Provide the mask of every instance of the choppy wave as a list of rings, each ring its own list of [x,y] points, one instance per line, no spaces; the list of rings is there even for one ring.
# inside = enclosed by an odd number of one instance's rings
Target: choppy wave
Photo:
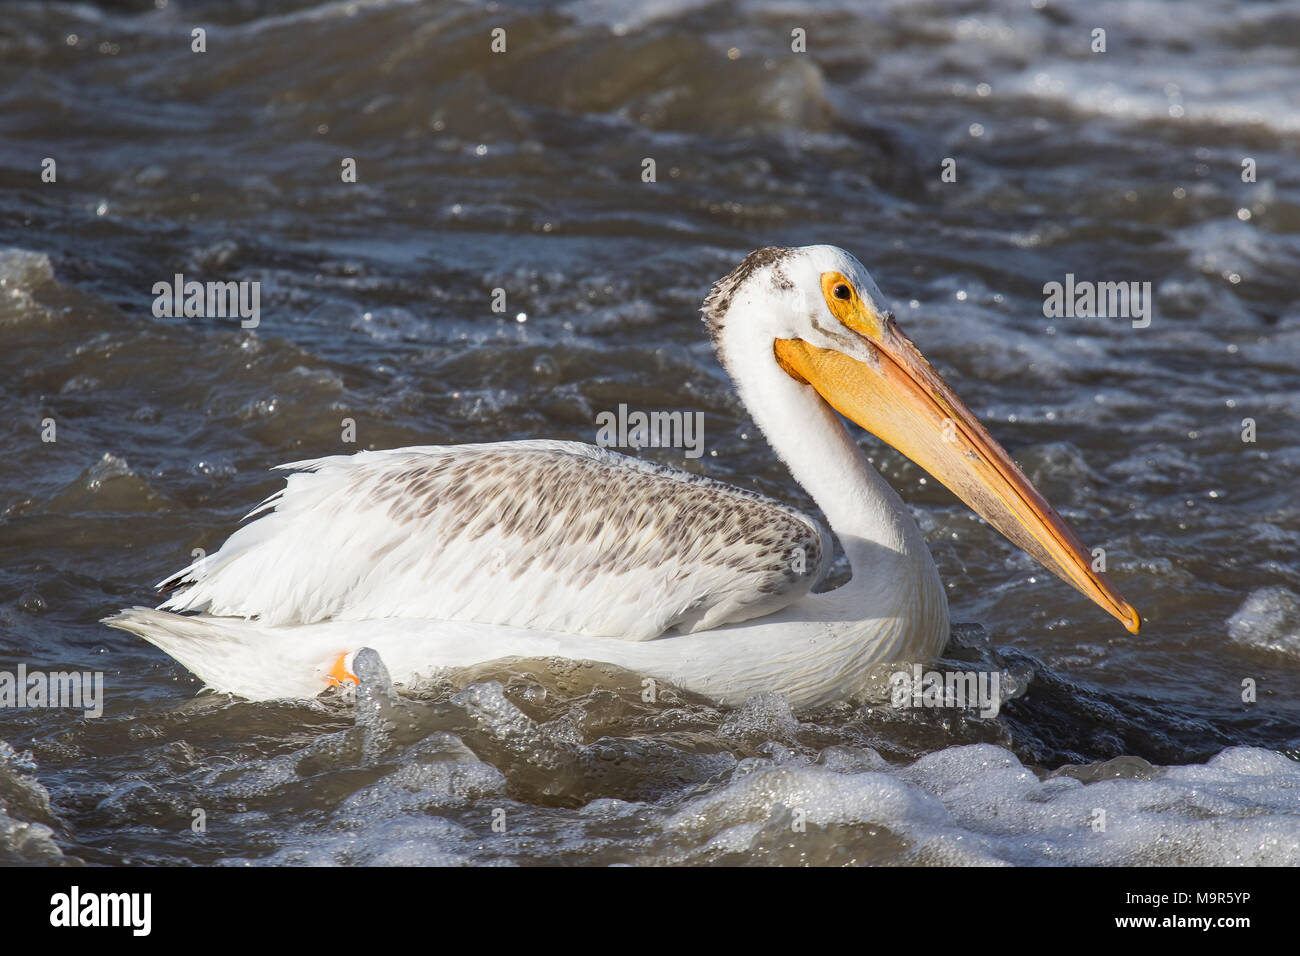
[[[886,757],[868,741],[880,730],[867,715],[801,718],[777,695],[760,696],[728,715],[686,700],[659,712],[638,704],[636,675],[551,662],[518,663],[511,677],[399,698],[374,651],[356,658],[362,682],[353,700],[277,711],[284,724],[317,724],[305,743],[284,741],[269,756],[244,746],[219,758],[209,751],[218,727],[246,719],[249,706],[210,700],[147,720],[150,762],[169,773],[95,784],[91,820],[132,840],[154,828],[183,833],[198,809],[211,829],[178,838],[180,858],[203,860],[237,832],[246,849],[221,861],[232,864],[405,865],[584,862],[599,863],[1038,865],[1296,865],[1300,858],[1300,763],[1259,747],[1228,747],[1202,765],[1161,767],[1131,756],[1036,772],[1003,743],[979,742],[942,747],[915,758]],[[48,825],[15,821],[0,815],[0,848],[9,860],[48,862],[62,858]],[[9,774],[0,793],[29,813],[50,817],[48,794],[27,775]],[[93,734],[74,730],[63,746],[94,747]],[[911,723],[911,732],[934,733],[924,720]]]
[[[1297,651],[1300,314],[1294,282],[1300,260],[1300,17],[1287,4],[978,2],[785,3],[780,0],[574,0],[564,3],[287,2],[211,6],[207,54],[189,52],[190,10],[175,4],[27,4],[7,8],[0,38],[0,426],[0,670],[25,662],[105,670],[107,716],[0,709],[0,843],[3,862],[181,862],[1296,863]],[[863,439],[872,460],[912,505],[946,580],[958,628],[948,663],[998,670],[1025,690],[994,719],[849,707],[798,715],[773,697],[724,713],[691,698],[645,707],[636,676],[549,662],[507,662],[394,698],[377,669],[360,700],[252,705],[207,697],[173,661],[96,621],[150,597],[150,584],[221,542],[251,505],[278,487],[271,465],[340,451],[340,420],[355,419],[361,448],[542,437],[592,440],[596,412],[621,402],[705,412],[706,457],[681,464],[810,508],[746,417],[705,343],[696,313],[708,285],[758,244],[840,243],[869,264],[905,328],[1109,567],[1147,622],[1134,640],[1004,542],[901,456]],[[1152,281],[1157,296],[1153,324],[1045,318],[1042,286],[1065,276]],[[175,275],[261,282],[261,326],[153,316],[151,286]],[[341,189],[339,160],[357,158],[360,182]],[[509,54],[489,52],[493,27],[507,29]],[[39,182],[44,157],[58,160],[58,184]],[[958,183],[939,182],[943,158],[957,160]],[[1107,53],[1090,51],[1094,27],[1107,28]],[[791,52],[792,29],[806,29],[808,53]],[[639,181],[644,158],[657,160],[658,182]],[[488,306],[494,288],[509,293],[504,315]]]

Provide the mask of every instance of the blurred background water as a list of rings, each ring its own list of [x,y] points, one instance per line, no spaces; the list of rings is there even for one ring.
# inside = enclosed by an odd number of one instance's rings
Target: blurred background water
[[[569,3],[10,3],[0,28],[0,668],[102,670],[106,715],[89,721],[73,710],[0,709],[0,861],[271,862],[1300,863],[1300,515],[1296,476],[1300,467],[1300,8],[1288,3],[830,2],[576,0]],[[1111,575],[1147,620],[1134,638],[995,534],[904,458],[863,435],[871,459],[913,507],[939,564],[959,628],[947,656],[958,666],[1002,669],[1026,690],[994,719],[849,704],[801,715],[773,696],[728,713],[683,695],[644,705],[637,675],[548,661],[481,667],[395,699],[376,662],[358,698],[253,705],[210,695],[161,652],[96,622],[119,607],[152,602],[152,584],[225,538],[252,505],[281,484],[267,469],[283,461],[373,447],[545,437],[594,440],[596,413],[618,406],[704,411],[706,455],[694,461],[669,448],[641,453],[812,508],[750,423],[708,347],[696,311],[711,282],[760,244],[843,245],[871,268],[903,326],[1090,545],[1106,548]],[[155,318],[152,285],[173,277],[260,282],[261,321]],[[1153,283],[1154,321],[1044,317],[1042,285],[1065,278]],[[357,445],[340,443],[342,418],[357,422]],[[343,158],[356,159],[358,182],[340,182]],[[507,52],[490,52],[492,29],[506,30]],[[956,159],[957,182],[940,181],[943,159]],[[193,28],[206,29],[206,53],[191,52]],[[507,313],[491,311],[494,288],[506,289]],[[57,182],[41,182],[44,158],[57,161]]]

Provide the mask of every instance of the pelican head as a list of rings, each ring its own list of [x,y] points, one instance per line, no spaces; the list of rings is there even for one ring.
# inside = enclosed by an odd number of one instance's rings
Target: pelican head
[[[1026,476],[901,330],[869,273],[855,257],[838,247],[821,245],[796,248],[767,247],[751,253],[734,271],[716,284],[702,309],[721,361],[738,381],[738,366],[768,363],[846,417],[898,450],[943,484],[1021,549],[1118,619],[1134,635],[1139,631],[1140,616],[1093,567],[1092,556]]]

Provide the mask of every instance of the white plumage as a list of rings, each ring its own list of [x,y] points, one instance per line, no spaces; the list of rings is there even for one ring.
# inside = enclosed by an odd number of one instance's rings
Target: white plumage
[[[835,408],[900,448],[1058,574],[1136,630],[1137,614],[1091,569],[1078,541],[892,321],[869,274],[851,255],[833,246],[757,250],[714,287],[702,310],[717,351],[758,427],[825,514],[853,569],[850,582],[828,593],[812,593],[829,566],[830,538],[820,523],[778,502],[710,479],[574,442],[534,441],[370,451],[285,465],[293,474],[220,549],[162,582],[171,595],[159,610],[132,607],[107,621],[158,645],[214,688],[254,699],[315,695],[346,670],[347,655],[365,646],[376,649],[399,684],[445,669],[508,657],[560,657],[610,662],[732,705],[763,690],[783,693],[798,707],[856,695],[878,662],[922,660],[940,653],[948,635],[947,599],[924,540],[900,499],[869,465]]]
[[[801,598],[824,576],[830,539],[817,523],[784,504],[710,479],[576,442],[524,441],[477,445],[413,447],[324,458],[279,466],[298,473],[248,517],[263,516],[235,532],[221,548],[159,584],[172,593],[163,609],[250,618],[268,626],[394,618],[466,621],[629,640],[649,640],[673,628],[689,632],[761,616]]]

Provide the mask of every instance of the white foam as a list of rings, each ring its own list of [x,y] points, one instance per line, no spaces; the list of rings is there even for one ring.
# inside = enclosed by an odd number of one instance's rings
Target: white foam
[[[0,248],[0,324],[19,321],[44,315],[44,311],[35,300],[32,293],[41,286],[54,280],[51,261],[47,255],[17,248]]]
[[[1234,642],[1253,647],[1271,650],[1300,657],[1300,596],[1282,586],[1270,586],[1253,591],[1228,621],[1229,635]]]
[[[53,269],[48,255],[18,248],[0,248],[0,288],[11,290],[15,289],[30,290],[53,279]]]
[[[35,768],[28,755],[18,753],[6,742],[0,739],[0,865],[39,864],[49,865],[61,862],[65,858],[54,839],[54,831],[48,823],[55,822],[48,792],[31,773]]]
[[[1204,765],[1166,768],[1154,780],[1112,779],[1086,784],[1065,775],[1041,780],[1006,749],[982,744],[947,748],[897,770],[841,773],[821,766],[772,764],[735,778],[724,788],[689,803],[665,822],[668,828],[689,832],[697,845],[688,858],[720,851],[745,853],[772,862],[793,862],[786,847],[773,846],[764,824],[788,809],[802,814],[809,827],[870,824],[889,830],[907,844],[901,862],[938,864],[1231,865],[1295,865],[1300,863],[1300,765],[1281,755],[1253,748],[1232,748]]]
[[[367,651],[353,663],[361,679],[353,728],[318,738],[300,752],[206,774],[204,789],[216,802],[300,790],[306,776],[320,811],[270,829],[267,814],[255,810],[232,822],[272,842],[270,856],[227,863],[429,865],[537,862],[656,863],[1035,865],[1300,865],[1300,764],[1268,749],[1231,747],[1204,764],[1156,768],[1134,757],[1041,777],[1004,747],[986,744],[947,747],[906,764],[887,762],[872,748],[845,742],[810,750],[806,742],[827,730],[799,720],[779,696],[760,695],[727,716],[718,732],[755,756],[712,754],[694,766],[689,742],[673,761],[674,745],[639,747],[634,737],[587,742],[568,718],[536,722],[512,703],[499,682],[471,684],[447,702],[426,705],[395,696],[379,656]],[[616,787],[638,787],[628,770],[640,767],[664,780],[658,797],[580,799],[567,808],[553,804],[601,787],[600,765],[614,759],[624,764]],[[543,807],[519,796],[540,787],[549,795]],[[363,782],[351,786],[358,766],[368,769]]]

